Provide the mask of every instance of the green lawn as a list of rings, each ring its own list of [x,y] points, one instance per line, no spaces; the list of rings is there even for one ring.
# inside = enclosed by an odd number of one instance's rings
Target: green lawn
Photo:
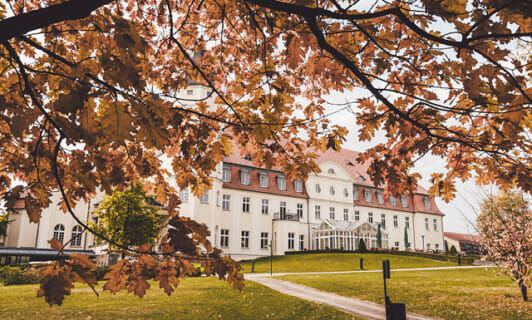
[[[505,276],[497,276],[498,270],[494,268],[424,271],[407,271],[391,272],[391,278],[388,282],[388,293],[392,301],[406,303],[406,310],[448,320],[461,319],[502,319],[506,320],[517,319],[532,320],[532,302],[522,302],[519,289]],[[360,273],[356,274],[312,275],[286,276],[279,278],[345,296],[349,296],[384,304],[382,273]]]
[[[457,266],[453,263],[419,257],[381,254],[340,253],[322,253],[318,254],[298,254],[273,257],[273,273],[286,272],[305,272],[328,271],[340,271],[359,270],[360,262],[360,258],[364,258],[364,269],[369,270],[376,270],[382,268],[382,260],[389,259],[392,269],[407,268],[437,267],[452,266]],[[255,267],[254,271],[260,273],[266,273],[270,272],[270,257],[255,259]],[[251,261],[243,261],[241,264],[245,272],[251,272]]]
[[[98,298],[85,286],[78,289],[65,299],[63,306],[48,307],[43,298],[36,298],[37,285],[28,285],[0,287],[0,316],[1,320],[10,319],[29,319],[33,320],[44,319],[187,319],[358,319],[330,307],[318,305],[273,291],[268,288],[250,281],[246,281],[246,286],[242,292],[230,288],[226,282],[211,278],[186,278],[170,298],[160,289],[152,287],[144,298],[140,299],[124,292],[115,295],[105,292]]]

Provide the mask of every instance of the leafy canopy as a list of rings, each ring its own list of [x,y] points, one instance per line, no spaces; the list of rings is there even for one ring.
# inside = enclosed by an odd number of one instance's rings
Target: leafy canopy
[[[106,197],[98,206],[94,213],[98,218],[98,224],[93,227],[97,233],[103,235],[121,247],[134,247],[145,244],[153,244],[158,237],[161,226],[162,217],[158,215],[159,208],[151,204],[152,198],[146,196],[141,185],[136,184],[129,187],[125,191],[114,190],[112,195]],[[117,246],[110,245],[112,248]]]
[[[99,189],[109,193],[143,181],[143,190],[171,208],[170,230],[160,248],[167,256],[138,261],[113,272],[113,289],[130,287],[141,295],[145,278],[138,268],[180,265],[193,258],[205,260],[213,272],[242,288],[237,265],[217,254],[208,241],[208,229],[178,215],[179,201],[174,186],[189,187],[197,196],[210,187],[214,167],[237,145],[257,163],[269,167],[279,167],[289,175],[304,177],[318,168],[312,160],[317,149],[339,148],[348,131],[330,124],[324,110],[332,105],[326,95],[342,92],[356,92],[356,99],[346,102],[346,108],[356,107],[354,122],[360,126],[359,140],[372,140],[380,130],[385,133],[383,141],[360,156],[359,161],[370,161],[369,173],[377,185],[386,182],[386,193],[400,194],[415,190],[419,175],[410,171],[417,160],[428,153],[444,158],[447,166],[432,175],[431,193],[450,201],[455,195],[454,182],[474,177],[479,184],[496,183],[504,189],[517,186],[528,192],[532,189],[530,129],[532,125],[530,76],[532,55],[515,58],[512,52],[525,45],[532,35],[530,1],[500,0],[461,0],[377,1],[296,0],[148,0],[144,1],[78,0],[16,0],[0,3],[0,160],[0,190],[10,205],[25,191],[25,207],[31,221],[39,222],[41,210],[50,205],[52,189],[62,192],[61,208],[73,216],[72,204],[92,197]],[[204,99],[184,99],[182,93],[194,82],[209,87],[210,94]],[[176,284],[172,270],[159,283]],[[14,178],[24,181],[25,187],[11,187]],[[166,153],[170,166],[163,166],[159,154]],[[133,254],[154,256],[150,250]]]

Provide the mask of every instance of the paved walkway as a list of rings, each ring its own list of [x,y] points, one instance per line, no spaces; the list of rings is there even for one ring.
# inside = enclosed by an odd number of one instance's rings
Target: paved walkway
[[[333,293],[321,291],[313,288],[287,281],[271,278],[269,273],[263,274],[245,274],[246,279],[259,283],[279,292],[317,303],[331,306],[347,313],[363,317],[369,319],[374,319],[381,320],[386,318],[384,306],[373,302],[338,295]],[[355,271],[316,272],[280,273],[274,273],[273,276],[296,275],[342,274],[357,273],[382,272],[382,270],[359,270]],[[487,266],[459,266],[455,267],[438,267],[424,268],[394,269],[391,272],[402,271],[439,270],[454,269],[461,269],[484,268]],[[434,318],[410,312],[407,312],[407,320],[436,320]]]

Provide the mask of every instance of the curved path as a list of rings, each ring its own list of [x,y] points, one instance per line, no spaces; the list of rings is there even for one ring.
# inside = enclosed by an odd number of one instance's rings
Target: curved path
[[[271,278],[269,274],[245,274],[246,279],[259,283],[279,292],[300,298],[309,301],[321,304],[329,305],[347,313],[363,317],[369,319],[377,319],[379,320],[386,319],[384,306],[373,302],[338,295],[333,293],[321,291],[313,288],[287,281]],[[359,271],[314,272],[284,273],[274,273],[273,276],[296,275],[341,274],[352,273],[383,272],[380,270],[363,270]],[[444,267],[422,268],[400,269],[392,269],[391,272],[402,271],[436,270],[455,269],[487,268],[484,266],[465,266],[463,267]],[[420,315],[415,313],[407,312],[407,320],[435,320],[436,318]]]

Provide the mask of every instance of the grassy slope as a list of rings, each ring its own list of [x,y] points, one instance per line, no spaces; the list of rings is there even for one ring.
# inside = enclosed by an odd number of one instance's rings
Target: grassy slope
[[[303,272],[326,271],[341,271],[358,270],[360,265],[360,258],[364,258],[364,269],[369,270],[376,270],[382,268],[382,260],[390,259],[391,269],[408,268],[455,266],[455,264],[447,262],[423,258],[407,256],[380,254],[339,253],[325,253],[323,254],[302,254],[279,256],[273,256],[273,272]],[[255,263],[255,272],[262,273],[270,272],[270,257],[257,259]],[[245,272],[251,272],[251,261],[244,261],[241,264]]]
[[[79,289],[66,299],[62,307],[50,307],[45,303],[43,298],[35,298],[37,285],[25,285],[4,287],[0,286],[0,313],[2,319],[29,319],[33,320],[44,319],[358,319],[332,308],[311,303],[273,291],[265,287],[250,281],[246,281],[246,287],[241,293],[237,290],[231,289],[226,282],[211,278],[190,278],[182,282],[179,288],[168,298],[160,288],[150,289],[148,294],[142,300],[124,292],[114,295],[104,292],[98,298],[85,287]]]
[[[407,310],[444,319],[502,319],[506,320],[515,319],[532,320],[532,302],[525,302],[521,301],[519,289],[505,276],[496,277],[498,270],[494,268],[482,269],[449,270],[439,271],[392,272],[391,278],[388,282],[388,293],[392,301],[406,303]],[[382,273],[367,273],[365,274],[331,275],[323,276],[311,275],[299,276],[286,276],[280,278],[341,295],[348,296],[384,304]]]

